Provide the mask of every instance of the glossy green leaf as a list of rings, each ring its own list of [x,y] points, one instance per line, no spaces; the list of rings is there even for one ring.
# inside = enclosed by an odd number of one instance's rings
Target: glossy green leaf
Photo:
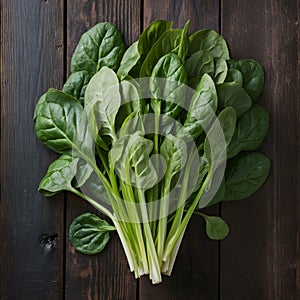
[[[43,194],[47,196],[53,195],[63,190],[67,190],[72,191],[73,189],[71,183],[77,172],[77,167],[79,158],[74,159],[68,155],[63,155],[52,163],[50,165],[46,174],[39,184],[38,190]]]
[[[261,145],[265,138],[269,128],[269,115],[267,111],[262,107],[256,104],[255,104],[238,120],[236,128],[235,133],[230,144],[228,148],[228,158],[236,156],[239,152],[244,151],[251,151],[257,149]]]
[[[77,71],[79,72],[72,73],[64,85],[62,91],[67,94],[68,94],[79,100],[82,105],[84,104],[84,98],[86,87],[90,80],[92,76],[89,72],[85,71]]]
[[[201,213],[201,215],[204,219],[206,223],[206,233],[209,238],[213,240],[221,240],[227,237],[229,233],[229,228],[225,221],[221,218],[216,216],[209,216]]]
[[[201,79],[190,102],[187,117],[184,123],[184,127],[191,135],[194,138],[198,137],[204,130],[208,126],[215,114],[217,108],[218,102],[217,95],[215,85],[213,81],[209,75],[204,74]]]
[[[219,107],[221,108],[230,107],[230,106],[234,108],[236,112],[238,118],[239,118],[251,107],[252,103],[251,99],[247,93],[245,91],[239,84],[233,83],[226,83],[228,82],[221,84],[217,85],[217,91],[219,103]]]
[[[231,161],[226,169],[225,192],[224,200],[241,200],[249,197],[260,188],[268,176],[270,168],[270,162],[268,158],[262,154],[258,153],[244,153],[239,155]]]
[[[110,238],[109,233],[117,229],[113,226],[109,225],[106,221],[101,219],[95,215],[90,213],[84,213],[73,220],[70,226],[69,231],[69,238],[74,248],[79,252],[90,255],[100,253],[104,248],[108,242]]]
[[[120,33],[116,26],[114,24],[107,22],[99,23],[90,29],[82,35],[72,57],[71,64],[71,73],[84,70],[91,74],[94,74],[104,66],[108,67],[114,70],[118,69],[121,60],[125,51],[125,45]]]
[[[224,82],[226,78],[227,74],[227,64],[225,59],[223,58],[215,58],[214,61],[214,72],[213,79],[216,84],[219,84]]]
[[[162,57],[158,62],[154,68],[151,76],[149,84],[152,97],[150,104],[154,112],[159,114],[162,113],[173,119],[177,117],[181,110],[184,103],[185,84],[187,79],[184,67],[181,61],[177,55],[173,53],[171,53]],[[163,77],[166,80],[162,80]]]
[[[131,72],[140,62],[140,58],[141,56],[138,50],[138,40],[128,47],[128,48],[124,54],[124,55],[121,61],[120,66],[117,72],[118,77],[122,80],[124,79],[130,74],[134,76],[139,75],[137,74],[132,74]]]
[[[254,103],[258,99],[259,95],[260,95],[264,85],[264,71],[262,67],[257,61],[248,59],[244,59],[246,60],[229,60],[228,63],[230,69],[236,69],[240,71],[243,77],[243,87],[247,93],[248,93]]]
[[[88,121],[81,105],[78,100],[71,96],[55,89],[49,89],[45,96],[40,99],[40,103],[36,107],[34,120],[37,137],[49,148],[54,151],[61,153],[77,156],[82,154],[86,157],[93,158],[93,141],[89,131]]]
[[[182,61],[184,61],[188,53],[189,47],[189,37],[188,32],[190,25],[190,21],[188,20],[185,25],[182,31],[181,40],[178,47],[179,47],[177,52],[178,54],[179,59]]]
[[[186,59],[185,63],[185,67],[188,78],[191,79],[195,77],[199,78],[198,84],[200,82],[200,78],[206,73],[213,77],[214,73],[214,61],[212,55],[207,51],[199,50],[191,55],[190,57]]]
[[[242,74],[239,70],[235,69],[229,69],[226,77],[225,82],[230,82],[238,84],[241,86],[243,86],[243,78]]]
[[[153,69],[161,57],[171,52],[178,47],[181,41],[182,30],[178,29],[169,29],[161,35],[151,48],[147,54],[143,63],[141,67],[140,73],[140,77],[150,77]]]
[[[192,54],[200,50],[205,50],[211,53],[211,55],[215,58],[224,58],[225,60],[229,59],[229,53],[226,42],[225,41],[222,36],[213,30],[204,29],[196,32],[191,35],[190,38],[189,54]]]

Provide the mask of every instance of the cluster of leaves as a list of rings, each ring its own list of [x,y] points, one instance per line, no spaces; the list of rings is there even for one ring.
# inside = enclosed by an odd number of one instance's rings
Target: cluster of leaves
[[[71,73],[61,91],[51,88],[40,99],[36,106],[34,118],[37,137],[50,149],[62,155],[50,165],[47,173],[40,183],[39,190],[48,197],[63,190],[73,192],[89,202],[113,221],[114,227],[92,214],[85,214],[75,219],[70,227],[70,239],[77,250],[87,254],[93,254],[101,251],[109,239],[108,232],[116,229],[122,242],[131,269],[137,277],[150,273],[150,277],[155,284],[161,281],[161,272],[170,275],[183,234],[192,214],[196,212],[205,219],[207,235],[213,239],[223,239],[228,233],[228,225],[219,217],[206,216],[200,209],[223,201],[244,199],[250,196],[263,184],[269,173],[270,163],[267,157],[254,151],[261,145],[267,133],[269,125],[268,111],[256,103],[264,84],[264,71],[258,61],[230,59],[226,41],[214,30],[200,30],[189,36],[189,22],[181,29],[173,29],[171,21],[157,20],[147,27],[136,42],[126,48],[118,29],[112,23],[100,23],[83,34],[71,60]],[[148,77],[149,97],[143,97],[143,88],[137,79]],[[151,135],[145,127],[144,118],[153,114]],[[158,207],[142,205],[154,202],[159,199],[163,199]],[[199,166],[195,179],[195,161]],[[189,151],[194,143],[196,151]],[[172,200],[175,194],[179,200]],[[138,210],[135,204],[141,204]]]

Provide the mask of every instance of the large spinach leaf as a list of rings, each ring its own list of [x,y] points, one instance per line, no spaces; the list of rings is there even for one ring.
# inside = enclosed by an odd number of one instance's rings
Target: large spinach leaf
[[[241,200],[247,198],[259,189],[264,182],[267,178],[269,173],[270,167],[270,162],[268,158],[262,154],[258,153],[244,153],[239,155],[230,162],[226,170],[225,193],[224,200]]]
[[[234,157],[241,151],[251,151],[257,149],[261,144],[264,140],[268,131],[269,127],[269,115],[267,111],[262,107],[256,104],[248,111],[238,120],[236,130],[231,142],[228,148],[228,158]]]
[[[104,66],[106,66],[116,71],[125,51],[125,45],[120,33],[116,26],[113,24],[108,22],[104,22],[96,25],[83,34],[74,52],[71,62],[71,72],[81,71],[85,70],[91,74],[94,74]]]

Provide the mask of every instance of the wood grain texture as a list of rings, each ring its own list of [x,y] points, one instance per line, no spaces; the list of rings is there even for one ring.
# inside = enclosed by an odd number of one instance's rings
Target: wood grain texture
[[[260,191],[248,200],[238,203],[223,204],[222,214],[232,227],[230,237],[222,243],[221,252],[221,294],[223,300],[248,299],[282,299],[286,300],[299,299],[299,272],[296,279],[296,268],[299,263],[296,256],[299,251],[299,182],[297,174],[299,174],[299,162],[297,155],[299,148],[299,76],[298,72],[299,30],[298,24],[299,20],[297,5],[299,10],[299,1],[230,1],[223,1],[222,8],[222,32],[230,45],[232,57],[241,58],[253,58],[259,60],[265,68],[266,76],[266,85],[259,102],[268,109],[271,115],[271,126],[269,134],[261,150],[271,158],[272,166],[270,178]]]
[[[64,224],[63,197],[58,197],[54,199],[45,199],[37,191],[38,184],[46,171],[49,163],[56,156],[48,150],[36,138],[33,126],[33,112],[36,103],[41,94],[51,86],[61,87],[63,76],[63,1],[53,0],[48,2],[37,0],[20,1],[14,0],[2,0],[1,5],[1,152],[1,202],[0,271],[0,299],[60,299],[63,294],[63,248]],[[44,234],[57,234],[58,238],[53,237],[44,239],[41,246],[39,237]]]
[[[137,282],[130,270],[122,247],[118,237],[114,233],[104,252],[99,255],[91,256],[86,256],[75,252],[67,240],[66,265],[66,299],[93,299],[132,300],[136,298]],[[140,0],[120,1],[116,0],[112,1],[86,1],[73,0],[67,2],[67,32],[68,46],[67,50],[68,64],[68,71],[72,54],[77,44],[82,33],[97,23],[107,21],[113,22],[120,30],[127,44],[132,43],[138,36],[140,32]],[[68,194],[67,203],[67,230],[73,218],[82,213],[88,211],[94,211],[91,206],[86,204],[83,200]]]
[[[196,299],[218,299],[218,269],[219,247],[218,242],[211,241],[205,236],[204,225],[200,217],[195,216],[189,225],[176,260],[172,276],[163,278],[163,283],[154,286],[150,283],[149,279],[145,277],[141,279],[140,288],[139,299],[144,300],[157,299],[155,300]],[[219,26],[218,20],[219,16],[219,1],[172,1],[144,0],[144,28],[149,25],[152,21],[161,18],[173,21],[173,27],[183,27],[186,21],[190,18],[191,22],[190,33],[205,28],[209,28],[218,30]],[[207,210],[207,214],[217,215],[219,211],[218,207],[214,207]]]

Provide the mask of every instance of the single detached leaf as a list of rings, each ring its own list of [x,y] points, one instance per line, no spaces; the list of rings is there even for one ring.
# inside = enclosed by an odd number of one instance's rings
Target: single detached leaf
[[[125,51],[125,45],[120,33],[116,26],[113,24],[108,22],[104,22],[96,25],[83,34],[74,52],[71,62],[71,72],[81,71],[86,70],[89,74],[94,74],[104,66],[106,66],[114,70],[118,69],[121,60]]]
[[[73,190],[71,183],[77,172],[77,166],[79,158],[74,159],[68,155],[63,155],[52,163],[50,165],[46,174],[40,183],[38,190],[46,196],[50,196],[55,194],[63,190]]]
[[[221,107],[222,108],[232,106],[235,110],[238,118],[242,116],[251,106],[252,104],[251,99],[247,93],[245,91],[239,84],[233,83],[226,83],[228,82],[221,84],[217,85],[217,91],[219,103],[219,107]]]
[[[260,188],[268,176],[270,168],[270,162],[268,158],[262,154],[258,153],[243,153],[245,154],[240,154],[229,163],[226,169],[225,192],[224,200],[241,200],[249,197]]]
[[[109,225],[106,221],[101,219],[95,215],[90,213],[84,213],[73,220],[70,226],[69,231],[69,238],[73,246],[77,251],[88,255],[97,254],[101,252],[104,248],[110,239],[109,232],[116,230],[114,226]]]
[[[227,237],[229,233],[229,228],[225,221],[221,218],[217,216],[209,216],[201,213],[200,215],[203,217],[206,223],[206,232],[208,237],[213,240],[221,240]]]
[[[229,59],[229,53],[226,42],[225,41],[222,36],[213,30],[209,30],[205,29],[196,32],[191,35],[190,38],[189,54],[192,54],[200,50],[205,50],[211,53],[211,55],[215,58],[224,58],[225,60]]]
[[[236,69],[240,71],[243,77],[243,87],[249,95],[251,98],[253,102],[255,102],[261,93],[262,90],[264,85],[264,71],[262,67],[257,61],[248,59],[244,59],[246,60],[231,60],[227,61],[230,68],[231,69]]]
[[[85,71],[77,71],[79,72],[72,73],[64,85],[62,91],[63,92],[70,95],[79,100],[82,105],[84,104],[84,96],[87,84],[88,84],[92,76],[89,72]]]
[[[269,115],[267,111],[262,107],[256,104],[254,104],[238,121],[234,135],[228,147],[228,158],[236,156],[239,152],[244,151],[252,151],[257,149],[261,145],[265,138],[269,128]]]

